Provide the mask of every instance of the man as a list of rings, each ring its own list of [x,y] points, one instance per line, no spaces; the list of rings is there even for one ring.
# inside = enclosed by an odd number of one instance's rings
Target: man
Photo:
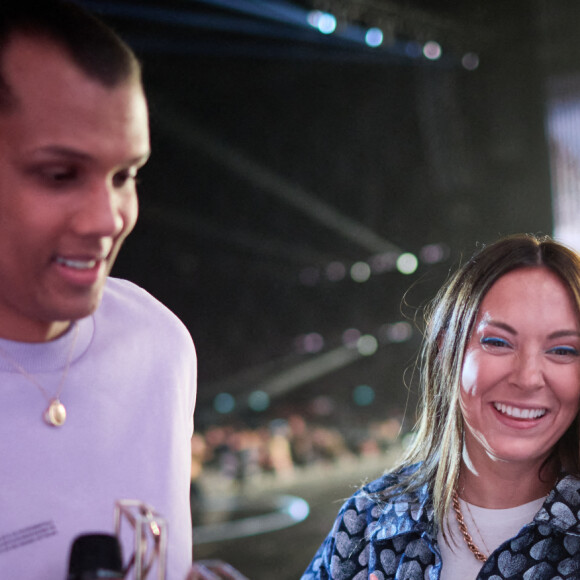
[[[189,333],[173,314],[143,290],[130,283],[108,277],[116,255],[137,220],[136,174],[149,157],[148,115],[137,59],[109,29],[76,7],[56,0],[33,3],[22,0],[14,6],[4,0],[0,4],[0,514],[0,577],[22,580],[64,580],[67,572],[70,545],[78,534],[92,532],[113,533],[113,514],[116,500],[129,499],[143,501],[168,520],[168,580],[182,580],[191,566],[191,526],[189,506],[190,452],[195,396],[196,358]],[[133,546],[124,545],[125,556]]]

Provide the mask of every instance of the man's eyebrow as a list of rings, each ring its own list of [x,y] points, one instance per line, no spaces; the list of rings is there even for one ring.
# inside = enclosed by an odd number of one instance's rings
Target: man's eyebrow
[[[41,154],[47,154],[65,157],[69,157],[81,159],[91,159],[91,156],[88,154],[73,148],[57,145],[48,145],[37,148],[32,153]]]
[[[50,145],[42,147],[35,150],[35,153],[43,154],[47,154],[76,159],[81,160],[90,160],[94,158],[91,155],[82,151],[69,147],[58,145]],[[133,158],[127,160],[125,163],[129,165],[144,165],[148,160],[151,154],[151,150],[147,150],[146,152]]]

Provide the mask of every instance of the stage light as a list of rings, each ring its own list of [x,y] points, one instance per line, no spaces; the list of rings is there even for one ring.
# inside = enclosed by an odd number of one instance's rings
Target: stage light
[[[430,244],[422,247],[419,254],[421,260],[425,263],[429,264],[433,264],[438,263],[444,261],[447,257],[449,252],[449,248],[443,244]]]
[[[398,253],[394,252],[387,252],[373,256],[370,260],[371,269],[373,273],[377,274],[386,272],[391,271],[395,268],[398,255]]]
[[[352,396],[355,403],[359,406],[366,406],[371,405],[375,398],[375,392],[373,388],[368,385],[358,385],[354,390]]]
[[[336,407],[335,403],[331,397],[323,395],[320,395],[310,402],[310,411],[314,414],[320,416],[330,416],[334,411]]]
[[[315,353],[320,351],[324,346],[324,338],[319,334],[314,332],[308,334],[304,336],[303,341],[303,348],[306,353]]]
[[[442,55],[442,51],[441,47],[438,42],[432,41],[428,41],[423,47],[423,54],[427,59],[432,60],[438,60]]]
[[[356,347],[358,341],[361,336],[361,332],[359,330],[351,328],[344,331],[342,335],[342,340],[344,345],[348,348],[352,348]]]
[[[351,277],[355,282],[362,283],[366,282],[370,278],[371,274],[371,269],[369,265],[365,262],[357,262],[352,265],[350,272]]]
[[[362,356],[369,356],[374,355],[378,348],[378,343],[375,337],[371,335],[363,335],[358,339],[357,344],[357,348],[359,352]]]
[[[469,52],[464,55],[462,59],[462,64],[465,69],[471,71],[476,70],[479,66],[479,56],[475,53]]]
[[[270,405],[270,399],[269,395],[265,391],[258,390],[251,393],[248,398],[248,405],[251,409],[255,411],[260,412],[267,410]]]
[[[402,322],[392,323],[383,325],[380,330],[380,335],[385,338],[388,342],[397,343],[405,342],[412,337],[413,331],[411,324],[407,322],[403,321]]]
[[[365,35],[365,41],[367,45],[374,48],[380,46],[383,42],[384,36],[382,31],[380,28],[372,27],[374,28],[369,28]]]
[[[326,268],[326,275],[329,281],[339,281],[345,278],[346,272],[346,268],[344,264],[337,261],[335,261],[328,264]]]
[[[304,500],[300,498],[295,497],[287,508],[287,512],[291,517],[291,518],[297,522],[300,522],[307,518],[310,512],[309,504]]]
[[[403,253],[398,257],[397,262],[397,268],[400,273],[407,275],[411,274],[415,272],[418,266],[418,259],[414,254],[410,253]]]
[[[297,337],[294,342],[295,348],[298,353],[303,354],[310,354],[318,352],[322,350],[325,344],[324,339],[320,334],[314,332],[312,333],[304,334]]]
[[[224,392],[217,395],[214,399],[214,408],[218,413],[223,414],[227,414],[232,412],[235,408],[235,401],[234,397],[230,394]]]
[[[309,24],[324,34],[332,34],[336,29],[337,23],[336,19],[332,14],[323,12],[318,10],[310,12],[307,19]]]

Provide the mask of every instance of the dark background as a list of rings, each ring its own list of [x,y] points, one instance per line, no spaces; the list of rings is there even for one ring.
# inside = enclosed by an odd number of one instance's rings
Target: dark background
[[[413,361],[420,337],[397,345],[379,338],[381,326],[416,314],[416,308],[430,298],[450,270],[482,244],[510,232],[552,232],[549,162],[545,133],[546,79],[576,69],[573,22],[578,22],[578,7],[575,2],[501,1],[369,1],[285,2],[167,1],[111,2],[94,0],[82,2],[112,24],[140,55],[151,105],[153,157],[141,176],[141,220],[121,255],[115,273],[143,285],[181,317],[194,337],[199,357],[198,428],[239,418],[256,423],[296,409],[308,414],[308,401],[324,393],[337,402],[334,420],[350,422],[384,414],[386,406],[405,404],[402,371]],[[246,397],[259,384],[267,390],[270,378],[306,359],[295,352],[295,337],[314,332],[324,337],[323,353],[341,344],[342,333],[351,327],[378,337],[379,351],[273,398],[266,414],[247,410]],[[437,264],[421,263],[412,276],[389,271],[374,275],[365,283],[325,280],[325,267],[336,260],[349,266],[386,251],[421,253],[423,247],[440,243],[446,258]],[[337,33],[329,36],[284,18],[318,6],[339,15]],[[342,21],[359,27],[377,25],[391,31],[393,41],[375,49],[339,37],[346,29]],[[368,384],[378,391],[374,405],[356,410],[349,402],[355,385]],[[233,416],[214,413],[213,399],[221,390],[233,394],[237,404]],[[443,58],[434,62],[411,50],[432,38],[443,46]],[[466,71],[460,60],[467,51],[479,55],[479,68]],[[300,282],[303,272],[319,278],[312,286]],[[327,210],[346,223],[325,223]],[[357,237],[355,225],[374,238]],[[407,306],[401,313],[401,302],[408,289]]]
[[[454,268],[482,245],[511,232],[552,233],[553,226],[549,147],[546,132],[549,84],[575,74],[579,67],[580,4],[574,0],[253,0],[145,0],[116,2],[85,0],[80,2],[105,18],[134,48],[143,62],[145,83],[150,101],[153,157],[142,173],[140,221],[121,254],[113,274],[134,280],[170,307],[188,325],[200,357],[196,431],[201,434],[217,425],[258,428],[297,413],[309,423],[334,426],[350,441],[371,422],[406,413],[406,429],[412,426],[415,397],[412,368],[420,343],[421,309]],[[257,503],[282,492],[307,498],[312,515],[300,525],[270,535],[197,546],[197,557],[227,559],[251,579],[298,578],[330,526],[339,503],[363,479],[380,473],[380,461],[365,474],[337,467],[268,488],[236,489]],[[372,356],[355,356],[342,345],[347,329],[374,337],[378,348]],[[325,36],[304,22],[308,10],[332,11],[338,22],[336,32]],[[411,252],[420,258],[416,273],[404,276],[393,267],[400,253]],[[362,43],[363,32],[373,25],[385,30],[385,43],[374,50]],[[349,280],[348,271],[357,261],[370,264],[374,271],[366,283]],[[430,39],[440,43],[444,56],[435,62],[421,55],[421,47]],[[352,399],[358,385],[369,385],[376,395],[371,404],[359,405]],[[268,409],[251,410],[248,397],[256,390],[269,394]],[[235,406],[226,414],[214,406],[219,393],[228,393]],[[399,343],[392,331],[403,320],[414,332]],[[348,274],[341,280],[329,280],[329,265],[340,263]],[[477,54],[480,66],[470,71],[461,64],[465,53]]]

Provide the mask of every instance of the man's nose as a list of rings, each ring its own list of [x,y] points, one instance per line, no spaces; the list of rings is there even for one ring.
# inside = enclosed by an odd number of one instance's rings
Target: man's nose
[[[124,224],[120,196],[111,183],[103,182],[94,184],[84,192],[75,213],[73,226],[76,233],[83,236],[106,237],[115,237],[122,231]]]

